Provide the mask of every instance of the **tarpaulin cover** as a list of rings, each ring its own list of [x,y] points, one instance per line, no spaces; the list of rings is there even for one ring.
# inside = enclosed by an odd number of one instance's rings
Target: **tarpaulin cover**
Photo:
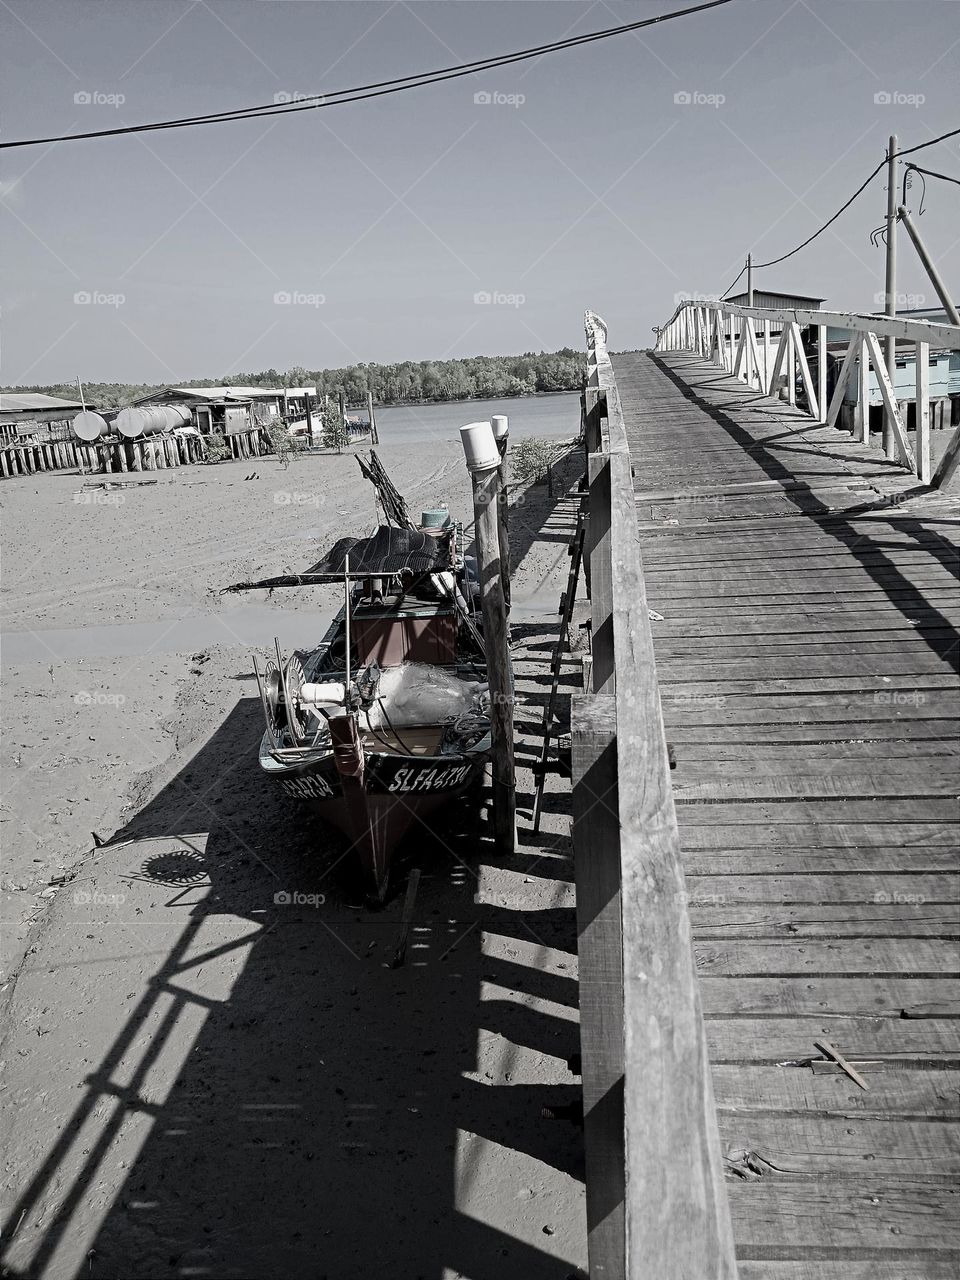
[[[416,576],[443,571],[449,567],[449,544],[447,538],[439,538],[417,531],[381,526],[372,537],[361,539],[346,537],[338,540],[324,558],[307,572],[311,575],[336,575],[344,572],[348,555],[350,575],[363,574],[373,576],[384,576],[409,570]]]

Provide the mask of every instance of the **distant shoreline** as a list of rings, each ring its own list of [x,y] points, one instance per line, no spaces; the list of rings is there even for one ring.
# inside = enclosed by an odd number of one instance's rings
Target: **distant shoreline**
[[[517,399],[530,400],[562,395],[579,394],[580,388],[571,388],[566,390],[535,392],[507,393],[481,397],[476,396],[452,399],[444,398],[430,398],[374,401],[374,407],[387,408],[436,404],[447,405],[478,403]],[[366,409],[366,403],[354,406],[348,404],[346,408],[348,412],[358,409]]]

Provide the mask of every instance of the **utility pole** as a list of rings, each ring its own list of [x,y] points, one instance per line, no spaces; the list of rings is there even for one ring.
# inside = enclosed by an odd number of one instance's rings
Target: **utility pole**
[[[896,135],[889,135],[887,166],[886,260],[885,269],[885,312],[888,317],[896,317],[896,271],[897,173],[898,140]],[[885,456],[895,459],[897,452],[892,420],[885,408],[883,428],[883,445]],[[889,335],[885,340],[885,360],[891,387],[895,387],[896,365],[896,338]],[[869,405],[864,405],[863,409],[865,421],[869,422]]]
[[[748,307],[753,307],[754,303],[753,286],[753,272],[752,253],[748,253],[746,261],[747,279],[747,303]]]

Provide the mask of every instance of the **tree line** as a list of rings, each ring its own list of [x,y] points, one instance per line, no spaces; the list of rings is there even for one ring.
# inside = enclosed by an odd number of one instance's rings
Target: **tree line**
[[[529,352],[516,356],[479,356],[439,361],[405,361],[393,364],[363,363],[332,369],[310,370],[298,365],[282,373],[273,368],[253,373],[237,373],[218,378],[195,379],[176,384],[183,387],[224,386],[296,387],[316,384],[319,394],[336,396],[342,390],[349,405],[363,404],[369,391],[377,403],[396,403],[500,398],[581,389],[586,369],[586,355],[567,347],[554,352]],[[165,384],[84,383],[85,401],[93,408],[122,407],[162,389]],[[42,386],[20,386],[3,388],[11,392],[38,392],[76,401],[78,395],[75,382]]]

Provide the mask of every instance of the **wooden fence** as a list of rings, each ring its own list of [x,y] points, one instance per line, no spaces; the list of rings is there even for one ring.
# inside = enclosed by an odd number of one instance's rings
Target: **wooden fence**
[[[697,980],[638,536],[631,462],[621,406],[601,319],[587,312],[588,379],[582,408],[589,490],[587,558],[591,604],[592,660],[585,667],[585,691],[572,698],[573,798],[589,1261],[591,1280],[736,1280],[736,1262]]]
[[[207,455],[206,445],[201,436],[182,433],[165,433],[134,439],[110,438],[87,442],[76,439],[38,443],[21,443],[0,448],[0,477],[11,477],[41,472],[74,469],[94,473],[151,471],[203,461]],[[231,458],[239,460],[257,458],[274,450],[261,427],[257,427],[228,434],[225,439]]]
[[[936,470],[931,467],[929,364],[930,350],[960,351],[960,327],[940,322],[814,310],[740,307],[726,302],[692,301],[681,302],[658,336],[657,351],[689,350],[712,360],[763,393],[776,394],[780,379],[785,377],[787,400],[795,406],[798,378],[802,386],[806,410],[818,423],[833,426],[837,423],[848,383],[854,378],[857,387],[853,432],[862,443],[870,444],[869,399],[869,369],[873,366],[884,408],[884,446],[888,457],[898,459],[925,484],[946,488],[960,466],[960,428],[956,429]],[[879,338],[911,343],[915,363],[916,451],[908,441],[905,402],[897,400]],[[828,398],[827,326],[845,331],[848,342],[832,395]],[[801,328],[816,326],[815,379],[803,344]],[[779,330],[779,341],[771,358],[771,330]]]

